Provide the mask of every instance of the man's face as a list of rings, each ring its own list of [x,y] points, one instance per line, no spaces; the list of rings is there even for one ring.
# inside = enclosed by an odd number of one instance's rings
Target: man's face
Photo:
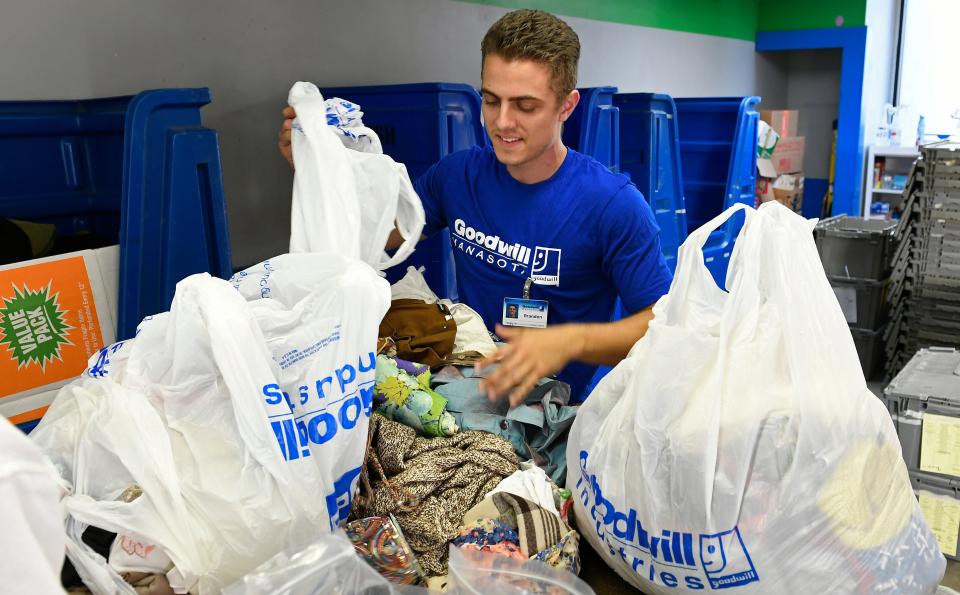
[[[514,318],[517,317],[517,307],[513,305],[509,305],[511,306],[508,306],[508,317]]]
[[[560,141],[562,124],[569,116],[576,104],[576,99],[560,102],[550,84],[550,68],[545,64],[523,59],[508,61],[496,54],[489,54],[484,61],[482,72],[483,113],[486,129],[498,160],[508,166],[520,166],[535,160]]]

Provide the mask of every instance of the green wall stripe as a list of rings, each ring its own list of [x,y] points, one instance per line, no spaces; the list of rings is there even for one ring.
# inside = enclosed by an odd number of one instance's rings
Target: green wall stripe
[[[859,27],[865,25],[866,7],[866,0],[759,0],[759,11],[757,23],[757,31],[776,31],[806,29],[831,28],[836,27],[836,16],[843,16],[843,27]]]
[[[710,35],[754,41],[758,19],[758,0],[460,0],[462,1],[514,9],[521,8],[542,9],[559,15]]]

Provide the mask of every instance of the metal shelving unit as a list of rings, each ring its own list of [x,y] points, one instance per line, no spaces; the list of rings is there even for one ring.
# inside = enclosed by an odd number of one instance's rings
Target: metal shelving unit
[[[891,213],[893,208],[903,203],[903,189],[874,188],[874,168],[877,161],[881,160],[892,169],[885,169],[885,171],[894,171],[902,175],[907,175],[913,163],[919,156],[918,150],[914,147],[882,146],[873,145],[868,148],[867,157],[865,166],[862,215],[867,218],[885,218],[889,216],[871,216],[871,206],[875,200],[882,200],[891,204]]]

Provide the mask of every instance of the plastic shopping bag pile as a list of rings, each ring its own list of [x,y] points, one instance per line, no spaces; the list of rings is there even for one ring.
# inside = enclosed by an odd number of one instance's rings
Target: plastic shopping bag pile
[[[69,493],[64,498],[69,558],[93,593],[134,593],[115,567],[81,540],[87,526],[99,526],[144,549],[178,593],[217,593],[282,550],[309,545],[320,534],[332,532],[349,512],[363,461],[373,392],[378,326],[390,303],[390,287],[378,271],[408,256],[423,227],[423,211],[403,166],[374,151],[380,143],[358,141],[373,135],[341,104],[346,118],[327,124],[328,106],[313,84],[297,83],[290,91],[290,103],[299,111],[292,142],[296,164],[291,253],[273,258],[224,280],[199,273],[179,282],[169,311],[143,320],[134,339],[109,346],[94,356],[84,376],[64,387],[31,437],[55,464]],[[396,224],[407,243],[391,258],[384,253],[384,244]]]

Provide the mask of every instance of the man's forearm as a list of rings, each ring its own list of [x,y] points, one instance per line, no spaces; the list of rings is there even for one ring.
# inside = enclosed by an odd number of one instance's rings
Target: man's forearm
[[[639,339],[644,336],[653,317],[652,306],[623,319],[608,323],[570,324],[570,336],[573,343],[573,359],[590,364],[614,366],[624,359],[630,350]]]
[[[395,227],[391,232],[388,239],[385,249],[389,251],[397,249],[403,244],[404,240],[399,230]],[[421,235],[418,241],[426,239],[426,236]]]
[[[395,227],[391,232],[388,239],[385,249],[388,250],[394,250],[400,247],[404,241],[402,236],[399,230]]]

